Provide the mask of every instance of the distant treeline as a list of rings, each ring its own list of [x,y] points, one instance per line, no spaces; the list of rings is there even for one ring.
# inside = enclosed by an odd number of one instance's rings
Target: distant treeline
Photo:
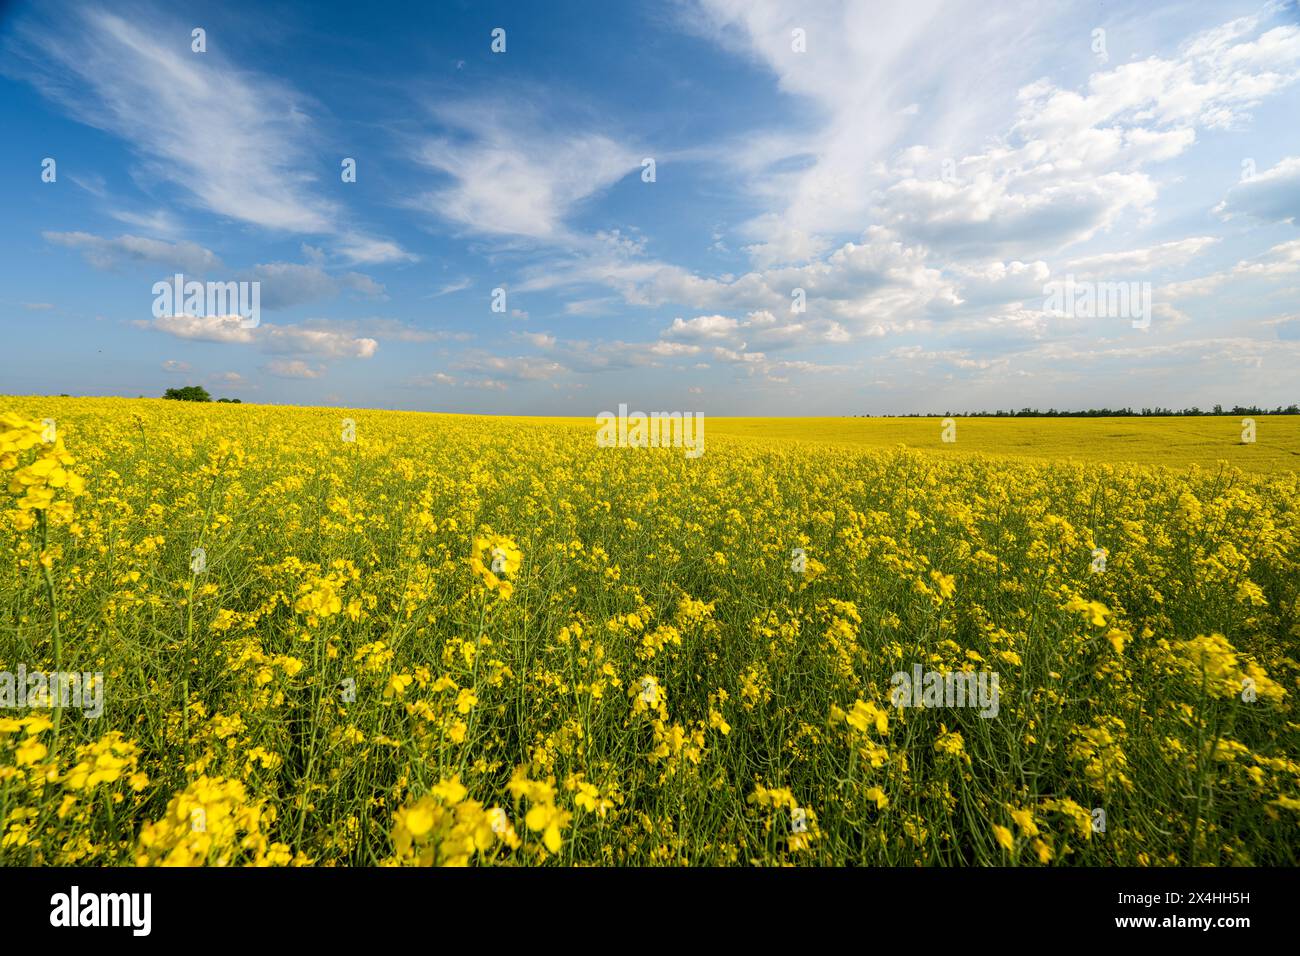
[[[1300,415],[1300,405],[1292,405],[1271,409],[1254,406],[1235,406],[1227,410],[1221,405],[1216,405],[1211,409],[1202,409],[1196,406],[1180,410],[1158,407],[1136,410],[1132,407],[1079,410],[1058,410],[1052,407],[1045,411],[1033,408],[1024,408],[1020,410],[1004,410],[969,412],[913,413],[901,416],[879,416],[884,417],[1104,417],[1158,417]]]

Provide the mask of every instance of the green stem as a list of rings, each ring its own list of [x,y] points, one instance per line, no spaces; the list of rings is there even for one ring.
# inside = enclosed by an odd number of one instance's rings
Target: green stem
[[[39,561],[41,565],[48,599],[51,611],[51,630],[55,675],[62,672],[62,642],[53,576],[50,568],[46,561],[46,552],[48,544],[48,522],[46,512],[38,510],[41,541]],[[54,709],[53,732],[53,750],[57,751],[63,707],[61,695]]]
[[[191,566],[191,573],[187,583],[185,637],[183,652],[182,711],[182,725],[183,743],[186,769],[189,765],[191,756],[189,726],[189,706],[195,583],[195,573]],[[206,534],[207,525],[210,519],[219,478],[227,456],[217,466],[209,489],[202,521],[199,531],[196,549],[202,549]],[[206,552],[204,558],[204,571],[206,571]]]
[[[480,608],[479,621],[475,643],[475,655],[472,676],[473,691],[476,701],[470,713],[466,736],[462,748],[462,752],[458,770],[463,782],[466,764],[470,748],[474,739],[473,735],[476,728],[478,713],[482,702],[477,700],[479,688],[478,680],[482,641],[484,629],[485,609],[487,599],[485,594],[480,597]]]

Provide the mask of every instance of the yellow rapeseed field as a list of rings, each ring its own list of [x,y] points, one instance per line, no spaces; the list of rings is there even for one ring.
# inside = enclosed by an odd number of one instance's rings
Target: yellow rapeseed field
[[[955,418],[955,441],[943,443],[941,418],[853,418],[709,419],[709,433],[776,439],[829,442],[887,448],[900,444],[950,455],[980,454],[1100,463],[1130,462],[1182,468],[1194,463],[1210,469],[1224,463],[1248,472],[1269,473],[1300,470],[1300,416],[1255,416],[1255,442],[1242,442],[1243,417],[1087,418]]]
[[[131,400],[0,398],[0,862],[11,864],[411,865],[1282,864],[1300,863],[1300,525],[1299,420],[1261,417],[1251,445],[1234,419],[957,420],[955,442],[941,442],[939,420],[708,420],[707,450],[597,448],[592,422]],[[19,676],[79,674],[78,696],[31,689]]]

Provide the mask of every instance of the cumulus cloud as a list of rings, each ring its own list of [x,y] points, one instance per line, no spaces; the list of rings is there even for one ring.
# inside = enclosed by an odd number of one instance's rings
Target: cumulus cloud
[[[969,179],[953,182],[936,179],[905,178],[884,189],[879,207],[886,222],[902,235],[961,257],[995,252],[1014,255],[1050,249],[1085,240],[1112,226],[1126,210],[1147,208],[1157,196],[1156,183],[1145,173],[1132,171],[1084,172],[1075,178],[1062,175],[1043,183],[1036,169],[1002,165],[1004,155],[985,154],[966,164]]]
[[[556,344],[556,338],[550,334],[540,333],[519,333],[517,337],[540,349],[553,348]]]
[[[546,357],[530,356],[507,357],[495,355],[481,351],[473,351],[464,355],[456,365],[457,369],[487,374],[492,380],[529,381],[549,380],[567,371],[562,364]]]
[[[665,341],[653,343],[648,349],[654,355],[668,358],[699,354],[701,346],[684,343]]]
[[[976,266],[959,266],[952,271],[959,285],[958,293],[963,307],[983,307],[1042,298],[1044,288],[1052,273],[1044,261],[1023,262],[1015,260],[1010,262],[995,261]]]
[[[740,276],[706,277],[667,263],[607,256],[581,256],[531,272],[521,288],[544,289],[598,283],[617,289],[626,304],[653,307],[671,304],[714,311],[716,315],[684,320],[671,331],[674,337],[698,338],[723,335],[730,320],[726,312],[763,312],[774,318],[768,324],[815,323],[833,341],[843,341],[851,335],[876,335],[913,324],[927,309],[948,307],[961,303],[953,282],[929,261],[925,248],[905,245],[883,228],[873,227],[859,241],[845,243],[825,258],[802,265],[750,272]],[[801,300],[807,314],[796,310]]]
[[[343,332],[300,325],[276,325],[264,322],[255,327],[244,327],[240,316],[193,316],[184,314],[156,317],[150,322],[136,323],[176,337],[190,340],[234,344],[256,345],[263,351],[276,353],[307,354],[333,359],[370,358],[377,352],[378,343],[374,338],[352,336]]]
[[[729,143],[718,159],[748,175],[756,199],[773,207],[751,219],[743,231],[762,240],[748,247],[757,268],[816,260],[836,247],[829,237],[855,231],[871,216],[893,227],[902,239],[961,257],[994,255],[1024,259],[1092,238],[1131,212],[1147,215],[1158,194],[1158,182],[1145,167],[1175,159],[1195,144],[1198,129],[1224,129],[1247,122],[1255,105],[1292,84],[1300,73],[1300,28],[1290,24],[1269,28],[1260,17],[1248,17],[1193,37],[1175,53],[1095,70],[1079,90],[1043,78],[1020,86],[1012,125],[979,137],[981,148],[960,150],[961,132],[992,124],[1004,85],[1047,38],[1061,35],[1050,19],[1069,12],[1009,5],[993,10],[962,2],[864,5],[836,0],[798,11],[776,0],[701,0],[694,28],[726,48],[750,56],[772,72],[783,92],[814,105],[803,128],[750,134],[745,144]],[[805,30],[808,54],[791,52],[791,30]],[[918,130],[929,134],[931,144],[900,148]],[[960,74],[961,84],[939,81]],[[935,97],[934,89],[960,91]],[[1037,30],[1020,29],[1031,18]]]
[[[703,315],[685,321],[679,317],[674,319],[671,326],[663,332],[665,337],[697,340],[700,339],[730,338],[740,324],[737,320],[723,315]]]

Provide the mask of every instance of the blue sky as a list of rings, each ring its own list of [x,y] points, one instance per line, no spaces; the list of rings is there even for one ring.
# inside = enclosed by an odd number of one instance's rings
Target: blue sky
[[[186,383],[250,402],[585,416],[618,406],[734,414],[878,414],[990,408],[1294,403],[1300,375],[1300,15],[1294,3],[780,3],[767,0],[704,0],[637,4],[531,3],[0,4],[0,324],[0,393],[151,394]],[[261,324],[249,330],[230,315],[153,315],[153,283],[180,272],[195,280],[261,282]],[[1070,275],[1079,283],[1150,283],[1150,322],[1061,311],[1044,292]],[[342,181],[344,159],[356,160],[356,182]],[[505,52],[492,52],[493,30],[505,30]],[[193,51],[193,29],[205,30],[206,51]]]

